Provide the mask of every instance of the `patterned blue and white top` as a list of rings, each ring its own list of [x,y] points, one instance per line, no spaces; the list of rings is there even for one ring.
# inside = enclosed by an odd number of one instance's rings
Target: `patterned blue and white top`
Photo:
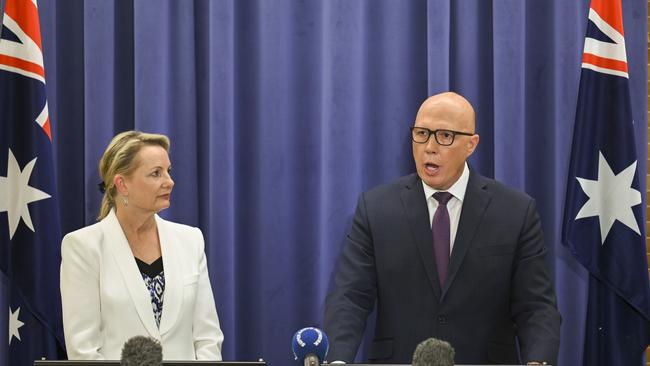
[[[165,284],[164,272],[162,256],[150,264],[144,262],[137,258],[135,258],[143,279],[151,297],[152,307],[156,324],[159,328],[162,314],[163,304],[163,299]]]

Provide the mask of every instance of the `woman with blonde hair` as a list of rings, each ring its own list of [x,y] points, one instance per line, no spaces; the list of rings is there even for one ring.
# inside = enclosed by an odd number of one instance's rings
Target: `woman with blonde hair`
[[[171,194],[174,184],[170,174],[169,139],[163,135],[128,131],[116,135],[106,149],[99,163],[99,170],[102,180],[100,187],[104,195],[99,216],[99,222],[65,235],[62,244],[61,285],[64,330],[67,351],[69,359],[120,359],[121,347],[129,338],[140,335],[153,337],[162,344],[164,359],[185,360],[221,360],[221,345],[223,340],[207,270],[203,236],[199,229],[162,219],[157,213],[169,207]]]

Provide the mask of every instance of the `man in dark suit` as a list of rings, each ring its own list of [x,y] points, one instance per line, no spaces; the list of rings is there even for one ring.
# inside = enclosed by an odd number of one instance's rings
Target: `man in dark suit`
[[[330,341],[329,361],[353,362],[365,328],[366,318],[377,303],[376,331],[368,355],[369,361],[379,363],[410,363],[413,352],[419,342],[431,337],[449,341],[456,351],[456,362],[460,364],[499,363],[503,364],[557,362],[560,320],[554,290],[545,259],[546,254],[539,217],[534,200],[522,192],[511,189],[468,168],[466,161],[478,145],[479,137],[475,132],[475,116],[473,108],[465,98],[455,93],[445,93],[429,97],[419,109],[412,132],[412,146],[417,172],[366,192],[360,197],[353,222],[335,276],[335,287],[327,297],[324,325]]]

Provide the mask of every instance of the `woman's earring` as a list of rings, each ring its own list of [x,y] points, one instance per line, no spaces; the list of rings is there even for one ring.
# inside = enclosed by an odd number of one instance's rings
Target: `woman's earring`
[[[124,206],[128,206],[128,197],[124,196],[122,197]]]

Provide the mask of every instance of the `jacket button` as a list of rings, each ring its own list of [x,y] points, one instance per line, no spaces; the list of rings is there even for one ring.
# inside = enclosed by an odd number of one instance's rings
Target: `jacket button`
[[[441,315],[437,317],[438,323],[441,324],[447,324],[447,317],[443,315]]]

